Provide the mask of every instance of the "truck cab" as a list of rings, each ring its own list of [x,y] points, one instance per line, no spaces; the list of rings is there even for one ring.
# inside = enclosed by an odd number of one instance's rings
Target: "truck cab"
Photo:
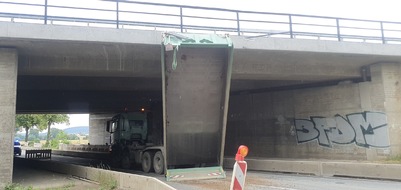
[[[115,116],[109,121],[108,120],[107,131],[111,134],[110,143],[111,145],[117,143],[114,141],[128,141],[128,143],[132,143],[145,144],[147,137],[148,131],[147,118],[147,114],[143,112],[136,112],[132,113],[122,113]]]
[[[122,113],[115,115],[112,119],[108,121],[106,131],[110,133],[111,157],[113,166],[128,169],[134,164],[141,164],[143,171],[148,172],[154,171],[159,174],[164,173],[164,160],[162,150],[162,146],[156,146],[155,143],[151,142],[148,137],[151,118],[149,113],[143,112],[133,112],[131,113]]]

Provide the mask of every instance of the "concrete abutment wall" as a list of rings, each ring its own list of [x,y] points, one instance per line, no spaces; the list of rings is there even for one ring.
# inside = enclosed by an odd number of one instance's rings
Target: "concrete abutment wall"
[[[401,63],[378,63],[371,66],[372,81],[357,83],[345,82],[334,86],[284,91],[236,95],[231,97],[228,120],[226,147],[225,155],[234,155],[239,144],[246,144],[251,149],[249,157],[276,158],[304,158],[327,159],[356,160],[377,160],[400,154],[401,130],[401,101],[400,83],[401,79]]]
[[[0,48],[0,156],[0,188],[2,188],[8,183],[12,183],[13,163],[13,145],[15,126],[16,101],[17,67],[17,51],[14,49]]]

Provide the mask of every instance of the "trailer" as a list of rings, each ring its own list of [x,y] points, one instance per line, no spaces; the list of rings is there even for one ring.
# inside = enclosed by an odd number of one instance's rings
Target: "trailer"
[[[140,163],[145,172],[154,171],[159,174],[165,174],[168,181],[173,180],[219,178],[225,178],[225,173],[222,167],[223,163],[226,127],[233,57],[233,45],[228,35],[204,34],[186,34],[164,33],[161,48],[162,98],[161,113],[159,117],[154,117],[157,113],[151,110],[143,110],[132,113],[122,113],[115,116],[108,122],[107,129],[111,134],[111,149],[114,162],[125,168],[129,167],[134,163]],[[161,123],[160,129],[162,130],[160,137],[152,140],[148,139],[148,134],[152,127],[157,127],[156,123]]]

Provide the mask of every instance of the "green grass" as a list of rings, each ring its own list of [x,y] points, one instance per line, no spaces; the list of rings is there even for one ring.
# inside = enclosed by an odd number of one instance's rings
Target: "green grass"
[[[69,190],[74,187],[75,187],[75,184],[71,182],[71,183],[68,184],[63,186],[64,187],[54,188],[48,188],[45,190]]]
[[[117,189],[118,184],[116,179],[110,174],[104,174],[106,175],[99,174],[98,181],[100,184],[100,189],[103,190],[113,190]]]
[[[39,189],[35,189],[31,186],[26,187],[21,185],[22,184],[14,183],[10,183],[12,184],[7,184],[4,189],[5,190],[37,190]],[[69,183],[71,184],[64,185],[63,187],[55,188],[48,188],[45,190],[69,190],[74,187],[75,187],[75,184],[73,183]]]
[[[390,157],[385,160],[385,163],[394,164],[401,164],[401,155],[397,155],[397,156]]]
[[[33,187],[29,186],[30,187],[25,187],[17,183],[10,183],[12,184],[7,184],[4,189],[5,190],[34,190]]]

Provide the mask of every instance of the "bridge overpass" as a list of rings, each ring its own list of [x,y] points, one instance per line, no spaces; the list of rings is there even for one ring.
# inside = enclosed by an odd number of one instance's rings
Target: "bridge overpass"
[[[317,40],[293,38],[304,33],[291,30],[286,34],[288,38],[275,37],[270,35],[243,35],[238,26],[238,31],[231,36],[234,46],[234,58],[226,140],[226,155],[233,153],[238,145],[247,144],[251,149],[250,156],[257,158],[303,158],[354,160],[377,160],[401,154],[401,89],[399,83],[401,79],[401,58],[400,45],[389,43],[398,41],[397,37],[386,38],[382,35],[377,38],[366,36],[334,35],[335,40]],[[14,132],[14,119],[16,113],[90,113],[90,144],[105,144],[107,135],[104,129],[104,122],[111,115],[124,109],[135,110],[143,106],[149,106],[161,103],[161,59],[160,46],[162,39],[162,31],[152,30],[106,28],[11,22],[0,22],[0,108],[1,114],[0,131],[1,153],[7,157],[0,161],[0,182],[5,183],[11,181],[12,165],[12,155],[11,144]],[[361,38],[369,40],[379,40],[380,43],[346,42],[345,38]],[[52,19],[48,14],[44,17],[45,24]],[[14,17],[22,16],[2,13],[3,16]],[[94,20],[81,20],[81,22],[91,22]],[[54,20],[67,18],[53,17]],[[180,29],[186,28],[181,22]]]
[[[4,22],[0,26],[2,31],[0,45],[4,47],[10,47],[15,49],[18,60],[18,94],[17,113],[42,112],[59,112],[82,113],[116,111],[128,105],[135,105],[134,99],[129,98],[130,96],[151,98],[155,100],[160,99],[161,85],[160,48],[162,33],[158,31],[124,30],[81,27],[11,23]],[[252,92],[259,92],[301,88],[317,86],[334,85],[341,81],[366,81],[370,78],[369,67],[373,64],[383,62],[399,62],[401,58],[398,45],[367,44],[310,40],[301,40],[270,38],[249,39],[241,36],[231,36],[235,47],[231,90],[233,94]],[[120,103],[116,100],[125,100]]]

